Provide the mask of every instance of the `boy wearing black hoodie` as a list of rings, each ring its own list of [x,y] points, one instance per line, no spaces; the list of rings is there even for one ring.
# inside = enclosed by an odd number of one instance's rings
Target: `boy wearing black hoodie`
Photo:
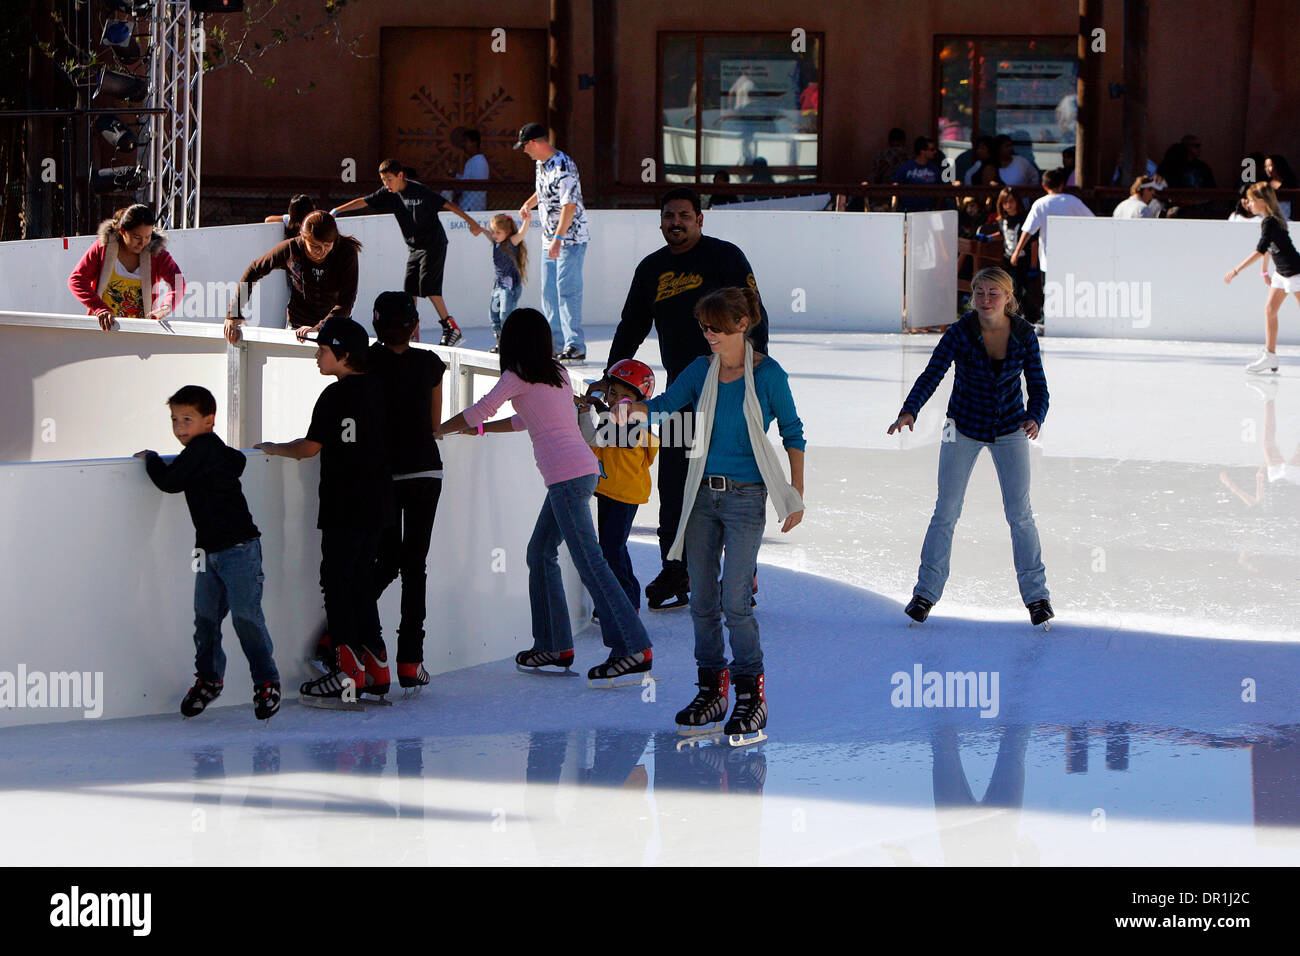
[[[272,654],[273,649],[262,611],[263,578],[260,533],[252,519],[239,481],[246,462],[242,453],[226,445],[214,432],[216,403],[212,393],[200,386],[184,386],[167,400],[174,434],[185,448],[169,465],[150,449],[135,454],[144,461],[149,478],[165,493],[183,492],[195,527],[196,571],[194,601],[195,614],[196,682],[181,703],[181,713],[188,718],[199,714],[222,693],[226,658],[221,646],[221,624],[228,610],[232,615],[235,630],[252,671],[255,716],[263,721],[278,712],[281,698],[279,675]]]

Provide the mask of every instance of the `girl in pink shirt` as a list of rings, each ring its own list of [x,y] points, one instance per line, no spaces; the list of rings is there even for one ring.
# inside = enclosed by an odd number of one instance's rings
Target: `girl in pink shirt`
[[[552,333],[544,315],[533,308],[514,309],[503,325],[499,345],[501,377],[495,387],[475,405],[440,425],[438,437],[453,433],[474,434],[528,430],[533,446],[535,459],[548,491],[527,549],[534,647],[515,656],[519,669],[569,669],[574,659],[572,631],[558,561],[558,545],[564,540],[582,581],[593,597],[605,645],[611,650],[608,660],[588,671],[589,684],[614,687],[614,678],[648,674],[652,665],[652,646],[645,629],[601,551],[589,505],[599,477],[599,465],[579,429],[569,374],[553,357]],[[516,410],[514,417],[487,421],[508,400]]]

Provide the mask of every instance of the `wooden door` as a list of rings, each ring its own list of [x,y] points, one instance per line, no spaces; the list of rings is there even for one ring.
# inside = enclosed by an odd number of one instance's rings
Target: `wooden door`
[[[528,122],[546,123],[546,32],[542,30],[507,29],[503,38],[486,29],[450,28],[384,28],[381,33],[382,153],[416,168],[420,179],[446,178],[451,167],[460,172],[468,155],[459,148],[462,128],[478,130],[483,152],[489,162],[492,180],[532,180],[535,166],[522,151],[512,149],[519,128]],[[488,188],[487,209],[516,207],[529,194],[518,187]]]

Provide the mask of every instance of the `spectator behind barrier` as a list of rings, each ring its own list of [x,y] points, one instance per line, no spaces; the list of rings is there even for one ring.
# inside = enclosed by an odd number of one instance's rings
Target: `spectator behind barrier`
[[[68,288],[106,332],[112,330],[117,317],[162,319],[173,312],[184,291],[183,278],[177,264],[165,250],[166,235],[155,227],[155,216],[148,205],[137,204],[116,211],[113,217],[100,223],[96,240],[83,256],[69,277]]]

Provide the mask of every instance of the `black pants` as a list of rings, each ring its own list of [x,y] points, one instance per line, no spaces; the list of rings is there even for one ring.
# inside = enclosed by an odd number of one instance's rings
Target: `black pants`
[[[640,610],[640,586],[635,574],[627,547],[630,532],[639,505],[626,503],[597,494],[597,524],[600,547],[616,579],[627,595],[634,609]]]
[[[676,537],[681,516],[688,465],[689,440],[694,423],[693,406],[688,406],[662,427],[660,432],[661,448],[657,458],[658,464],[657,486],[660,500],[658,534],[663,568],[686,572],[685,562],[681,560],[670,561],[667,556]]]
[[[400,574],[401,580],[401,618],[398,630],[397,663],[419,663],[423,661],[424,624],[426,613],[426,579],[427,557],[442,484],[442,478],[428,477],[393,481],[394,497],[398,516],[397,523],[385,529],[381,535],[375,567],[375,601]]]
[[[359,655],[363,648],[367,648],[378,658],[385,659],[385,650],[374,588],[374,566],[382,529],[365,526],[327,528],[322,530],[321,586],[324,597],[328,629],[334,647],[346,645]]]

